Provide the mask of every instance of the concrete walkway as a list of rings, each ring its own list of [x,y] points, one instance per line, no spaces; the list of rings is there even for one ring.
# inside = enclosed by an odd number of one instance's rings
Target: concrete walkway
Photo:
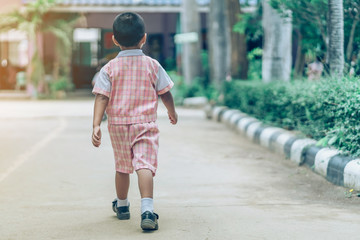
[[[140,200],[135,175],[131,178],[130,197],[132,218],[128,221],[118,221],[111,209],[111,202],[115,195],[114,191],[112,151],[105,123],[103,127],[104,141],[100,149],[93,148],[90,141],[92,121],[92,99],[77,101],[52,101],[24,102],[0,101],[0,239],[152,239],[161,240],[192,239],[196,240],[251,239],[358,239],[360,225],[360,197],[346,198],[344,193],[347,189],[333,185],[306,168],[300,167],[232,132],[221,124],[206,120],[203,111],[179,109],[179,124],[173,127],[168,122],[164,108],[159,111],[160,142],[159,169],[155,181],[155,207],[160,216],[160,230],[152,233],[143,233],[140,228]]]

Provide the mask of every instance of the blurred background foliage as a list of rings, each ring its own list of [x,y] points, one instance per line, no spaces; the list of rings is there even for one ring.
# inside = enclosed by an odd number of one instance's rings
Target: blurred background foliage
[[[56,5],[56,0],[37,0],[28,3],[24,8],[14,10],[11,12],[0,15],[0,32],[4,32],[15,29],[25,32],[32,48],[30,57],[31,61],[27,70],[27,84],[33,85],[35,89],[40,89],[40,92],[46,97],[50,96],[52,91],[56,89],[63,90],[68,89],[72,87],[70,75],[70,62],[72,51],[72,33],[79,16],[78,14],[67,15],[66,19],[62,14],[50,13],[49,10]],[[41,34],[50,33],[56,36],[56,57],[55,62],[45,62],[44,57],[42,41],[40,40]],[[56,88],[48,86],[50,85],[57,86]],[[52,69],[51,72],[47,69]]]

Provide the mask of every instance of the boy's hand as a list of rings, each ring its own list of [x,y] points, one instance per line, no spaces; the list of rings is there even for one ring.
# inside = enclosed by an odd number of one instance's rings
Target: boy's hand
[[[178,116],[175,110],[174,101],[172,95],[170,91],[169,91],[165,93],[161,95],[160,94],[161,99],[168,111],[168,116],[171,124],[175,125],[176,124],[178,120]]]
[[[178,116],[176,112],[168,112],[168,116],[171,124],[175,125],[176,124],[178,120]]]
[[[95,147],[99,147],[101,144],[101,130],[100,126],[96,126],[93,128],[92,141],[92,142]]]

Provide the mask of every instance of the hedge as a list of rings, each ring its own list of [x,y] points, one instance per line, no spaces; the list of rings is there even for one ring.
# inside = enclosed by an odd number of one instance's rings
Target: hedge
[[[333,146],[343,151],[344,153],[356,156],[360,156],[360,126],[359,122],[360,118],[360,83],[358,78],[339,79],[341,80],[332,79],[322,80],[317,82],[299,81],[289,82],[291,83],[278,82],[267,84],[261,82],[233,81],[225,84],[224,102],[228,107],[240,110],[262,120],[266,123],[292,130],[296,130],[301,132],[307,136],[319,140],[318,144],[324,146]]]

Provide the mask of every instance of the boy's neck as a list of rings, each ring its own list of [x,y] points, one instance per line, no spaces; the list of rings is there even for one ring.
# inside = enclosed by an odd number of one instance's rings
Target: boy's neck
[[[122,51],[127,50],[140,50],[142,49],[137,46],[133,46],[135,47],[120,47],[120,48]]]

